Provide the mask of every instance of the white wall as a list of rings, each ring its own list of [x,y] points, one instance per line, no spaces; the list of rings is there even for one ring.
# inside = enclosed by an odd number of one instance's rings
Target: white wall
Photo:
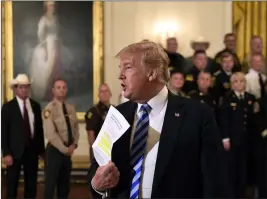
[[[188,56],[192,54],[189,43],[194,37],[202,36],[210,41],[211,45],[208,54],[212,56],[223,47],[222,39],[224,34],[227,32],[231,32],[232,22],[232,2],[194,2],[190,1],[178,2],[137,2],[105,2],[104,5],[104,73],[105,82],[109,84],[113,93],[112,101],[113,105],[118,103],[120,88],[119,82],[117,78],[119,73],[118,68],[118,61],[113,58],[119,51],[121,49],[131,43],[139,41],[143,39],[150,39],[159,42],[159,38],[155,35],[155,27],[158,23],[167,22],[177,23],[179,26],[179,30],[176,36],[179,39],[180,51],[183,55]],[[80,128],[81,136],[78,148],[74,154],[87,156],[89,151],[88,147],[87,136],[85,129],[85,125],[81,123]]]
[[[180,51],[185,57],[193,54],[189,44],[191,40],[198,36],[202,36],[210,41],[211,45],[208,51],[208,55],[212,56],[223,47],[222,39],[224,34],[227,32],[231,32],[232,26],[232,3],[224,1],[218,2],[194,2],[190,1],[178,2],[137,2],[104,2],[104,58],[105,82],[109,84],[113,92],[112,103],[117,104],[120,91],[120,86],[117,79],[118,75],[118,61],[113,58],[119,51],[121,49],[131,43],[139,41],[143,39],[150,39],[159,42],[159,38],[155,34],[157,23],[161,23],[163,22],[176,24],[180,27],[176,35],[178,39],[180,47]]]

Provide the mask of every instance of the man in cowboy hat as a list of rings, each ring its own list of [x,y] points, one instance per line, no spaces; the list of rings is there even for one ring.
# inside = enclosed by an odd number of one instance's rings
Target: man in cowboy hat
[[[10,82],[10,88],[14,90],[16,96],[11,101],[7,102],[2,106],[1,129],[2,149],[3,161],[7,168],[7,185],[6,198],[16,198],[19,178],[22,164],[23,168],[25,181],[24,194],[24,198],[36,198],[38,162],[38,157],[43,155],[44,151],[44,141],[42,120],[41,113],[41,108],[39,103],[29,98],[30,88],[32,81],[30,81],[26,74],[18,74],[16,78]]]
[[[194,51],[195,52],[201,50],[206,52],[210,45],[210,42],[204,39],[203,37],[199,36],[199,37],[191,41],[191,47]],[[207,71],[211,73],[212,74],[218,70],[220,69],[219,64],[216,63],[212,58],[208,57],[207,58]],[[186,59],[186,63],[184,68],[184,72],[187,73],[188,73],[193,66],[193,57],[195,56],[191,56],[187,58]]]

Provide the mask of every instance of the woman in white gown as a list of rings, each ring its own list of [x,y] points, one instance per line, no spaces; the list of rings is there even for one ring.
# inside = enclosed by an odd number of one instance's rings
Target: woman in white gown
[[[55,14],[55,1],[46,1],[44,4],[45,9],[45,13],[39,21],[38,26],[37,34],[38,36],[39,42],[37,46],[34,50],[30,67],[30,76],[34,78],[34,83],[32,86],[32,94],[35,99],[40,100],[50,100],[51,96],[51,89],[54,79],[59,78],[60,73],[59,69],[60,65],[59,58],[58,35],[58,25],[57,18]]]

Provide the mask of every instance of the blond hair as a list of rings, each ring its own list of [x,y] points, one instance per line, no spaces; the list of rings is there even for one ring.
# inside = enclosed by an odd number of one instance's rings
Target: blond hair
[[[246,80],[245,75],[243,72],[236,72],[232,74],[230,78],[230,82],[233,83],[234,80],[239,77],[243,79],[245,82],[246,84]]]
[[[116,58],[123,56],[121,55],[129,54],[134,56],[136,55],[140,55],[141,57],[141,65],[142,65],[151,69],[156,69],[157,73],[160,77],[160,81],[167,83],[170,77],[168,67],[169,63],[169,59],[167,54],[164,50],[160,45],[150,41],[142,41],[140,42],[131,44],[121,50],[116,56]]]

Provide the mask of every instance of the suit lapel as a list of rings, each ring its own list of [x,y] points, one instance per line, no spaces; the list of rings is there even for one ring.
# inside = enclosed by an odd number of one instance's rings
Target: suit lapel
[[[134,121],[135,112],[137,107],[137,103],[131,102],[125,102],[130,104],[126,105],[123,105],[126,107],[121,106],[121,108],[119,105],[118,109],[128,122],[130,124],[130,128],[117,140],[113,147],[112,154],[112,160],[118,162],[116,161],[128,160],[129,158],[130,141],[132,128]],[[126,150],[121,150],[121,149],[125,149]]]
[[[160,183],[161,179],[172,156],[172,152],[177,142],[178,136],[181,130],[181,126],[184,118],[185,118],[183,106],[183,99],[179,97],[175,96],[169,92],[168,101],[166,112],[165,114],[163,126],[160,138],[159,146],[156,164],[153,183],[152,190],[152,197],[157,188]]]
[[[13,100],[14,104],[15,112],[16,113],[18,114],[19,118],[21,118],[22,121],[23,119],[23,115],[20,108],[18,100],[15,98]]]

